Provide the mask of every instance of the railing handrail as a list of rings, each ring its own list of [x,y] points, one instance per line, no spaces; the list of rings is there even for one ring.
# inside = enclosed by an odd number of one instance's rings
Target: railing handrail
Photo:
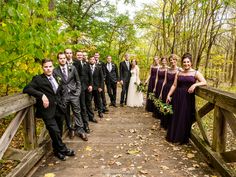
[[[215,105],[227,110],[233,113],[236,113],[236,94],[224,91],[207,86],[202,86],[204,87],[197,87],[196,90],[196,95],[211,103],[215,104]]]
[[[26,94],[25,94],[19,93],[21,94],[17,94],[9,96],[1,97],[0,100],[0,119],[17,112],[33,105],[37,102],[36,101],[33,97],[31,97]]]

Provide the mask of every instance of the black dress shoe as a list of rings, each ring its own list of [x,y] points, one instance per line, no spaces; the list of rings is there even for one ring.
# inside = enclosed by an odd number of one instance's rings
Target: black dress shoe
[[[54,155],[59,159],[63,161],[67,160],[66,159],[66,156],[63,154],[59,152],[54,152]]]
[[[122,103],[121,102],[120,107],[124,107],[124,104]]]
[[[91,120],[91,122],[98,123],[97,118],[96,120],[95,118]]]
[[[80,133],[80,138],[84,141],[88,141],[88,137],[87,137],[86,133]]]
[[[103,114],[101,113],[99,113],[99,117],[102,118],[103,118]]]
[[[112,107],[113,105],[113,107],[117,107],[115,103],[113,103]]]
[[[75,154],[74,150],[70,149],[67,149],[64,153],[64,155],[69,156],[75,156]]]
[[[88,135],[90,133],[90,129],[89,128],[85,128],[85,131]]]
[[[70,139],[74,139],[73,138],[75,134],[74,130],[69,130],[68,133]]]

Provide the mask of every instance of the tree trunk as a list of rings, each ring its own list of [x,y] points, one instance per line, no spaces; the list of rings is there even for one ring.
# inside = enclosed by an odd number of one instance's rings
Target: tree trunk
[[[231,86],[236,86],[236,38],[234,41],[234,50],[233,65],[233,71],[232,75]]]

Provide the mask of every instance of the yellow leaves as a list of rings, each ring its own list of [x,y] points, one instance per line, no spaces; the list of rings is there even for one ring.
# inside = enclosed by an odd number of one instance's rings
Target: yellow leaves
[[[46,177],[54,177],[57,176],[53,173],[47,173],[43,176]]]
[[[134,155],[138,154],[140,151],[140,150],[135,149],[133,150],[129,150],[128,149],[127,154]]]
[[[190,153],[188,153],[187,156],[189,159],[194,158],[196,156],[194,154]]]
[[[86,146],[85,151],[92,151],[92,148],[90,146]]]

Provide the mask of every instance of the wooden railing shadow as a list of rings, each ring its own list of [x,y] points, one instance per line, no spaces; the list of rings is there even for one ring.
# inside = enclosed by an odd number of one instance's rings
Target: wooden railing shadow
[[[0,120],[10,115],[15,115],[6,129],[0,140],[0,159],[18,160],[20,163],[6,176],[11,177],[17,176],[21,177],[25,176],[34,166],[46,153],[50,147],[50,142],[47,136],[47,132],[45,127],[44,127],[37,138],[36,133],[36,124],[35,113],[34,109],[35,99],[25,94],[18,94],[13,96],[1,97],[0,100]],[[23,125],[24,149],[17,149],[9,147],[12,140],[19,128],[21,124]]]
[[[191,137],[192,142],[205,154],[211,164],[224,176],[236,176],[234,171],[229,168],[227,163],[236,162],[236,150],[226,151],[226,144],[227,136],[226,124],[227,122],[235,137],[236,135],[236,118],[234,114],[236,113],[236,95],[209,87],[201,87],[196,89],[196,95],[207,101],[207,102],[203,107],[196,111],[196,123],[198,126],[202,136],[202,138],[197,134],[195,130],[192,130]],[[19,160],[20,162],[8,175],[8,177],[18,176],[21,177],[25,176],[46,153],[50,147],[49,141],[46,137],[47,132],[45,126],[37,138],[36,133],[36,122],[34,110],[35,99],[25,94],[20,94],[12,96],[4,97],[0,98],[0,120],[10,115],[16,114],[15,117],[8,126],[0,140],[0,158],[15,159]],[[13,138],[22,123],[23,124],[24,138],[24,150],[9,148],[9,146]],[[209,139],[203,125],[202,120],[205,116],[207,114],[214,109],[213,137],[211,142]]]
[[[228,151],[226,151],[227,133],[227,127],[229,127],[233,133],[235,140],[236,136],[236,118],[234,114],[236,114],[236,94],[231,93],[212,88],[213,87],[200,87],[196,89],[196,95],[207,101],[205,105],[198,110],[196,110],[196,123],[200,131],[202,139],[195,130],[192,129],[191,134],[191,139],[196,146],[201,150],[208,159],[211,164],[220,172],[222,176],[226,176],[228,177],[232,176],[236,176],[236,172],[229,167],[226,163],[231,163],[236,162],[236,149]],[[214,117],[213,126],[212,141],[210,141],[201,119],[208,117],[207,114],[214,109]],[[225,126],[227,122],[229,126]]]

